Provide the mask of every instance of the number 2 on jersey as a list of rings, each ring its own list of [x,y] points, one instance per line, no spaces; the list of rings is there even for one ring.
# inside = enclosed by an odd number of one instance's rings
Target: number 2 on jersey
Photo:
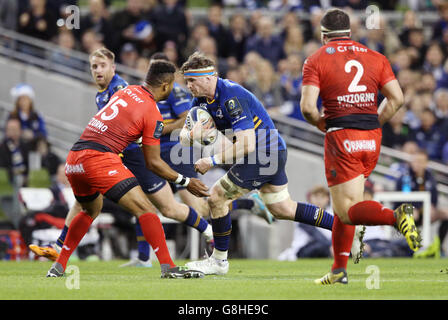
[[[118,99],[117,95],[111,99],[104,108],[101,109],[96,115],[100,115],[102,120],[110,120],[114,118],[118,115],[119,111],[118,106],[126,107],[129,104],[122,99]],[[109,114],[106,114],[106,109],[111,109],[113,113]]]
[[[349,60],[345,65],[345,71],[346,73],[350,73],[353,66],[354,67],[358,70],[357,71],[355,75],[348,88],[348,91],[353,93],[356,92],[362,92],[367,90],[367,87],[364,85],[359,85],[359,81],[360,81],[363,75],[364,71],[364,69],[361,63],[356,60]]]

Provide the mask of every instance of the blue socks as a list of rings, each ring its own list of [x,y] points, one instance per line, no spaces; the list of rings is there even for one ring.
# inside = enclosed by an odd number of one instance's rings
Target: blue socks
[[[245,209],[250,210],[252,209],[254,205],[254,201],[250,199],[237,199],[233,201],[232,200],[230,210]]]
[[[198,213],[191,207],[189,207],[190,210],[186,220],[183,222],[187,225],[192,227],[196,229],[201,233],[205,231],[208,226],[208,222],[205,219],[198,215]]]
[[[57,245],[61,247],[63,246],[68,230],[68,228],[65,224],[64,227],[59,237],[56,241]]]
[[[144,236],[140,225],[137,218],[137,221],[135,225],[135,230],[137,239],[138,255],[138,259],[142,261],[146,261],[149,259],[150,253],[150,246],[149,244],[146,240]]]
[[[225,216],[220,218],[214,219],[212,217],[211,222],[213,231],[214,243],[215,248],[221,251],[227,251],[229,248],[230,237],[232,228],[232,222],[230,212]]]
[[[329,230],[332,230],[333,221],[334,217],[329,213],[318,207],[311,204],[298,202],[294,221],[300,222]]]

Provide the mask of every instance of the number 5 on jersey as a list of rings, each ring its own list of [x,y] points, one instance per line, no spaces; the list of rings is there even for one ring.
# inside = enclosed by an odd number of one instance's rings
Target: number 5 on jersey
[[[101,119],[105,121],[110,120],[111,120],[117,116],[119,112],[119,106],[123,107],[127,107],[128,103],[122,99],[118,99],[118,96],[114,96],[107,104],[107,105],[102,108],[96,115],[100,115]],[[106,114],[109,108],[112,112],[110,114]]]

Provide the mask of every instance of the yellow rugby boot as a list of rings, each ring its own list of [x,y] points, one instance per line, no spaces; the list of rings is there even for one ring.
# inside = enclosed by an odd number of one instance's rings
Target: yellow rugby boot
[[[328,273],[321,278],[319,279],[314,280],[314,283],[320,285],[344,284],[348,284],[348,280],[347,273],[344,269],[340,268],[342,269],[336,269]]]
[[[406,203],[401,205],[394,211],[394,215],[396,219],[396,223],[395,227],[406,239],[409,246],[414,252],[418,250],[422,245],[421,242],[422,240],[418,230],[415,224],[413,216],[413,205]]]

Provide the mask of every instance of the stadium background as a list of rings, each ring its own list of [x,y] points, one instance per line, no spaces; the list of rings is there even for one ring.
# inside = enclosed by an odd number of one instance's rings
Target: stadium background
[[[372,2],[360,0],[312,1],[273,1],[230,0],[218,4],[205,1],[150,0],[106,1],[106,6],[101,6],[102,1],[66,1],[46,0],[14,1],[0,0],[0,112],[2,131],[15,103],[11,89],[21,83],[28,83],[34,91],[34,106],[46,123],[47,132],[45,138],[50,144],[50,150],[63,161],[67,152],[93,114],[95,90],[88,69],[88,53],[105,44],[114,51],[118,59],[117,72],[131,83],[138,83],[146,70],[149,56],[156,51],[163,51],[179,66],[192,51],[200,50],[217,60],[220,75],[245,85],[262,100],[288,143],[289,150],[288,171],[290,191],[293,199],[306,202],[308,193],[314,185],[325,184],[322,156],[323,136],[304,122],[299,111],[301,64],[305,58],[320,46],[318,24],[323,11],[331,5],[345,8],[351,12],[353,38],[382,53],[388,57],[405,92],[405,110],[393,126],[388,126],[381,159],[372,177],[376,190],[394,191],[411,157],[403,147],[412,140],[429,155],[428,169],[434,176],[440,216],[447,212],[448,178],[448,65],[447,61],[448,27],[448,4],[442,1],[380,1]],[[234,256],[249,258],[276,258],[292,243],[295,223],[278,221],[270,226],[259,218],[242,213],[234,217],[239,226],[233,240]],[[2,217],[4,229],[15,227],[27,210],[21,206],[17,181],[10,182],[2,172]],[[39,6],[44,3],[50,28],[45,33],[26,26],[24,15],[33,16],[28,5]],[[39,161],[28,175],[34,177],[32,170],[42,175],[29,180],[28,186],[48,186],[54,176],[52,171]],[[380,11],[379,29],[366,29],[366,21],[372,12],[365,8],[374,3]],[[182,229],[173,231],[178,254],[185,247],[186,231]],[[76,5],[80,15],[79,28],[71,28],[78,11],[66,10],[66,5]],[[440,218],[431,225],[431,242],[445,218]],[[96,23],[96,15],[101,16],[100,23]]]

